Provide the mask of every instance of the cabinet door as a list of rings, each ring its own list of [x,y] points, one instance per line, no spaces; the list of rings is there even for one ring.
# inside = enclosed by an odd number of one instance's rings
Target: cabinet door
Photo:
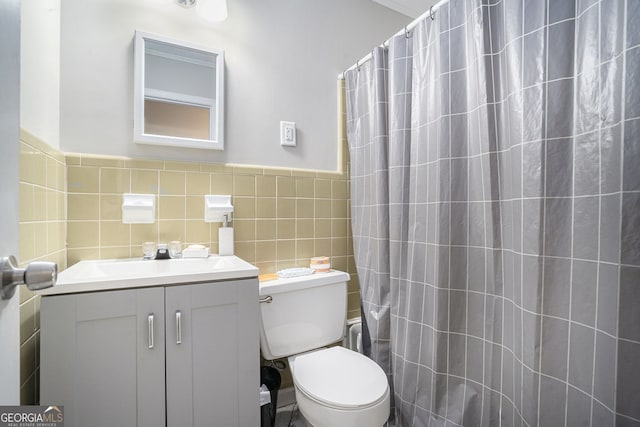
[[[170,287],[166,288],[166,340],[167,427],[255,427],[259,426],[259,405],[258,398],[259,374],[258,283],[256,279]]]
[[[156,427],[165,425],[164,364],[164,288],[149,288],[145,289],[43,297],[41,304],[41,404],[64,404],[66,425],[70,427],[106,427],[121,426]]]

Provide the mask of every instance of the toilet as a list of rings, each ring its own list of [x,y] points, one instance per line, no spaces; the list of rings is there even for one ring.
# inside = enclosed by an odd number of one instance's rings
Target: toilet
[[[261,335],[261,352],[266,361],[287,357],[291,369],[297,403],[300,411],[307,421],[315,427],[380,427],[386,423],[390,412],[390,390],[385,373],[374,361],[359,353],[338,346],[326,347],[343,339],[347,307],[347,283],[350,277],[346,272],[333,271],[291,278],[282,278],[260,283]]]

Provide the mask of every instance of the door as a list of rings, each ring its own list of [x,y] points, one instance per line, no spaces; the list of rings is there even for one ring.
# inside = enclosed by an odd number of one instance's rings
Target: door
[[[102,427],[123,426],[156,427],[165,425],[165,414],[164,373],[165,369],[164,328],[164,288],[152,288],[43,297],[41,304],[41,351],[43,356],[41,363],[41,405],[60,404],[65,405],[65,423],[71,427]]]
[[[167,427],[250,427],[259,425],[259,410],[258,391],[259,383],[258,286],[257,279],[170,287],[166,288],[166,345]]]
[[[18,254],[18,187],[19,139],[19,84],[20,42],[20,0],[0,0],[0,177],[0,257]],[[19,317],[18,292],[9,300],[0,300],[0,405],[19,404]]]

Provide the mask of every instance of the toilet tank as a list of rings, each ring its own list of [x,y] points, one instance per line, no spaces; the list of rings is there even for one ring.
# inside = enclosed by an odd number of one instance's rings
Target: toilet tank
[[[316,273],[311,275],[261,282],[259,289],[260,298],[271,297],[269,302],[260,302],[261,318],[261,353],[267,361],[296,354],[315,349],[343,339],[347,307],[347,283],[350,277],[347,273],[333,270],[327,273]]]

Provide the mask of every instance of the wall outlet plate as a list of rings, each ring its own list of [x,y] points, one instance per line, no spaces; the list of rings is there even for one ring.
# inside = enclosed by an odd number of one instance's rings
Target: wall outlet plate
[[[282,146],[296,146],[296,126],[295,122],[291,122],[281,121],[280,124],[280,142]]]

